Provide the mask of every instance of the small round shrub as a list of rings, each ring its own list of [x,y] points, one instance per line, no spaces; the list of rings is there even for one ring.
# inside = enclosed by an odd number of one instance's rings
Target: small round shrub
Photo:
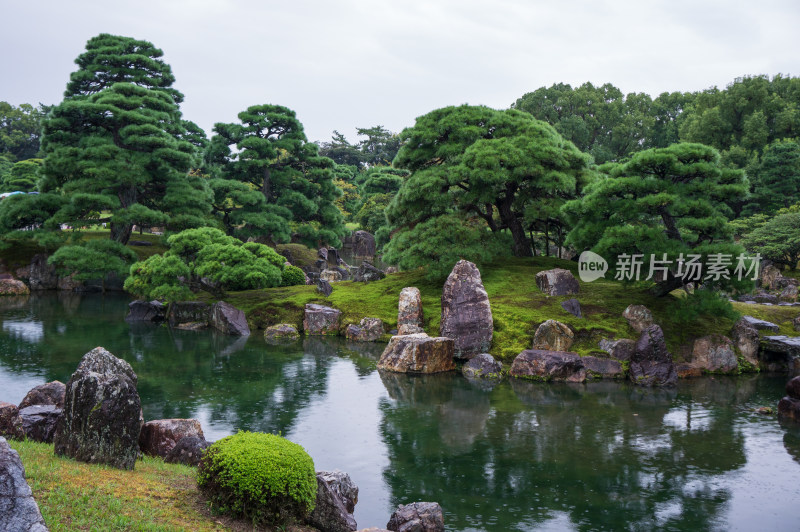
[[[277,435],[243,431],[221,439],[208,448],[201,460],[198,471],[198,486],[215,511],[250,520],[255,524],[282,524],[302,519],[315,508],[317,485],[313,461],[302,447]]]
[[[286,265],[282,272],[282,279],[281,286],[305,285],[305,275],[301,268],[291,265]]]

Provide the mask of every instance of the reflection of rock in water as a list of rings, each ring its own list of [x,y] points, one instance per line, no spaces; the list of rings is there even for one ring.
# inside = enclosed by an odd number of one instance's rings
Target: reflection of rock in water
[[[445,373],[422,375],[405,374],[387,371],[379,371],[380,377],[390,397],[395,400],[413,405],[422,404],[434,405],[444,403],[452,399],[453,383],[457,380],[462,380],[461,376],[450,373]]]
[[[682,384],[681,389],[688,388],[695,400],[726,404],[738,404],[745,403],[751,399],[757,388],[757,376],[716,376],[690,380]]]
[[[519,400],[526,404],[534,406],[545,405],[565,405],[579,401],[584,386],[579,384],[559,383],[545,383],[533,382],[522,379],[512,378],[508,381]]]
[[[58,299],[65,311],[69,314],[71,314],[77,311],[80,305],[81,301],[81,294],[76,292],[60,290],[57,295]]]
[[[246,346],[249,336],[234,336],[222,334],[214,332],[212,335],[212,344],[218,353],[223,356],[230,356],[242,350]]]
[[[468,451],[474,442],[477,436],[483,433],[491,408],[488,393],[476,393],[474,389],[464,388],[459,388],[453,391],[451,400],[439,406],[438,413],[438,418],[439,433],[443,443],[453,451],[459,452]]]
[[[784,446],[788,454],[798,463],[800,463],[800,425],[792,422],[781,423],[787,430],[783,439]]]
[[[19,295],[17,296],[0,296],[0,311],[5,311],[22,309],[29,305],[30,295]]]
[[[338,341],[320,336],[306,336],[303,340],[302,344],[304,353],[316,356],[336,356],[338,353]]]
[[[344,347],[342,350],[344,355],[354,355],[373,359],[377,362],[386,346],[385,343],[377,342],[365,342],[349,341],[350,340],[344,342]]]

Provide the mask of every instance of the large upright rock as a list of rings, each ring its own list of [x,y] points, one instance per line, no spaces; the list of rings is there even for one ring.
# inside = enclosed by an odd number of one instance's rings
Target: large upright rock
[[[415,287],[406,287],[401,290],[399,298],[398,311],[398,335],[414,334],[423,332],[422,326],[423,316],[423,310],[420,291]]]
[[[137,377],[130,365],[101,347],[97,347],[85,355],[67,384],[64,410],[55,433],[55,454],[90,463],[102,463],[123,469],[133,469],[139,451],[138,442],[140,431],[141,402],[136,388]]]
[[[306,304],[303,324],[304,330],[307,335],[334,335],[338,334],[339,322],[341,315],[341,311],[328,307],[316,304]]]
[[[434,373],[455,370],[454,355],[454,342],[451,338],[437,337],[430,337],[424,333],[393,336],[381,356],[378,363],[378,369],[404,373]]]
[[[612,357],[616,359],[625,361],[629,360],[635,351],[636,341],[629,339],[609,340],[611,339],[602,339],[599,343],[600,349],[607,352]]]
[[[388,530],[395,532],[444,532],[444,527],[443,512],[441,507],[438,503],[432,502],[416,502],[406,505],[399,505],[395,512],[391,516],[389,521],[386,526]]]
[[[709,335],[698,339],[694,341],[692,355],[692,363],[697,367],[709,372],[728,373],[736,372],[738,368],[738,363],[734,348],[733,343],[729,338],[719,335]]]
[[[385,278],[385,273],[368,262],[364,261],[355,272],[353,279],[354,282],[371,282],[380,280]]]
[[[731,338],[734,346],[741,354],[747,362],[755,368],[759,367],[759,359],[758,355],[760,346],[760,336],[757,329],[743,317],[738,320],[734,325],[731,331]]]
[[[360,230],[353,233],[352,242],[352,252],[354,257],[362,259],[366,259],[374,257],[376,252],[376,244],[374,236],[366,231]]]
[[[772,264],[769,264],[762,269],[760,276],[761,287],[771,290],[776,290],[780,288],[780,281],[783,276],[780,270]]]
[[[453,268],[444,285],[441,300],[442,309],[440,331],[443,336],[454,339],[455,345],[455,357],[463,359],[468,359],[480,353],[488,352],[491,345],[493,330],[492,314],[488,296],[482,282],[479,270],[473,263],[461,259]]]
[[[349,532],[357,530],[357,523],[352,515],[358,498],[358,489],[351,479],[348,474],[337,470],[332,472],[320,471],[316,472],[317,486],[316,507],[307,519],[308,523],[325,532]]]
[[[586,370],[580,356],[575,353],[533,349],[523,351],[515,358],[508,374],[514,377],[540,381],[550,381],[583,382],[586,378]]]
[[[25,478],[25,471],[17,452],[11,448],[6,439],[0,436],[0,530],[11,532],[48,532],[31,490]]]
[[[204,435],[199,421],[195,419],[163,419],[146,422],[142,427],[139,438],[139,446],[142,452],[149,455],[165,458],[178,441],[186,437],[196,437],[204,439]]]
[[[219,301],[212,306],[211,311],[211,318],[210,322],[213,327],[224,334],[240,336],[250,336],[250,331],[245,314],[243,311],[224,301]]]
[[[548,296],[574,295],[579,293],[580,286],[577,280],[569,270],[558,268],[542,271],[536,274],[535,280],[538,288]]]
[[[54,266],[47,263],[48,256],[45,254],[37,254],[32,258],[31,263],[27,271],[28,279],[28,283],[32,291],[41,290],[54,290],[58,288],[59,278]]]
[[[52,405],[58,408],[63,408],[66,388],[64,384],[56,380],[35,387],[29,391],[23,399],[19,406],[20,409],[36,405]]]
[[[574,340],[574,333],[567,325],[555,320],[547,320],[537,328],[533,341],[533,349],[553,351],[568,351],[572,345]]]
[[[629,379],[635,384],[643,386],[673,386],[677,384],[677,373],[673,362],[672,355],[668,352],[662,329],[657,325],[651,325],[643,330],[630,360]]]
[[[625,318],[631,328],[640,333],[655,322],[651,311],[642,305],[629,305],[623,312],[622,316]]]

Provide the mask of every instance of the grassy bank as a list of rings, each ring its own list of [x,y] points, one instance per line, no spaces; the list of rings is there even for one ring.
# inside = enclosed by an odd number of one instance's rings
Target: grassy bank
[[[714,333],[728,335],[734,319],[716,315],[706,315],[686,322],[677,311],[678,294],[660,298],[652,296],[645,287],[627,286],[615,281],[602,279],[589,283],[581,283],[581,292],[576,296],[547,297],[536,287],[535,276],[537,272],[555,267],[570,269],[577,277],[577,263],[542,256],[528,259],[507,259],[481,268],[482,278],[491,302],[495,331],[491,354],[509,363],[521,351],[530,347],[536,328],[547,319],[555,319],[572,326],[577,334],[573,350],[584,355],[598,352],[597,344],[601,338],[637,338],[621,314],[629,304],[643,304],[651,310],[664,330],[671,349],[679,358],[693,339]],[[229,293],[226,300],[246,312],[252,328],[263,328],[269,325],[285,322],[301,327],[304,304],[319,303],[339,308],[343,313],[343,327],[350,323],[358,323],[362,317],[379,317],[391,328],[396,328],[398,295],[404,286],[416,286],[422,293],[425,331],[433,335],[439,334],[442,283],[426,281],[421,270],[388,275],[386,279],[371,283],[338,282],[333,284],[333,293],[327,299],[312,286],[300,286]],[[800,309],[787,307],[735,304],[736,311],[772,321],[781,326],[781,333],[794,335],[791,320],[800,313]],[[561,301],[575,297],[581,302],[583,318],[573,316],[561,307]]]

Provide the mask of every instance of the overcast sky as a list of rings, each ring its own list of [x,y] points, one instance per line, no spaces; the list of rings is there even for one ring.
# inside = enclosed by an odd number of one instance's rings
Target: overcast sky
[[[334,128],[356,141],[355,128],[380,124],[395,132],[413,124],[416,117],[443,106],[466,103],[505,108],[523,94],[554,83],[612,83],[624,92],[645,92],[654,97],[664,91],[691,91],[724,85],[745,74],[800,74],[800,1],[796,0],[517,0],[342,0],[247,1],[241,0],[142,0],[127,3],[108,0],[0,0],[0,99],[13,103],[59,103],[69,75],[88,38],[103,32],[149,40],[162,50],[177,79],[175,87],[184,93],[183,115],[203,127],[209,135],[214,122],[234,122],[238,113],[250,105],[272,103],[294,108],[310,140],[328,140]]]

